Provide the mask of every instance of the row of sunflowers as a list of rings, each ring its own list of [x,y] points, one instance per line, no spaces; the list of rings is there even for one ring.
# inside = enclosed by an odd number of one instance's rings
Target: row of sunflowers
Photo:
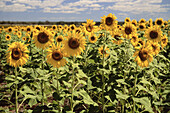
[[[168,104],[166,103],[167,99],[167,91],[168,83],[166,79],[169,72],[169,57],[168,53],[169,49],[168,40],[170,31],[169,30],[170,21],[165,21],[161,18],[157,18],[154,22],[150,18],[147,22],[143,17],[138,23],[135,19],[131,20],[130,18],[126,17],[123,25],[119,25],[116,16],[110,13],[106,16],[101,17],[101,23],[98,27],[93,20],[87,19],[87,22],[79,26],[73,25],[64,25],[42,26],[38,25],[32,26],[18,26],[2,27],[0,28],[1,58],[1,75],[5,75],[4,80],[7,85],[3,87],[9,90],[1,95],[1,100],[12,103],[16,113],[20,111],[29,112],[37,112],[38,109],[42,112],[66,112],[70,113],[103,112],[146,112],[159,112],[166,111]],[[9,92],[12,96],[5,99],[4,98]],[[50,101],[49,97],[52,97],[53,102]],[[2,108],[4,112],[7,112]]]

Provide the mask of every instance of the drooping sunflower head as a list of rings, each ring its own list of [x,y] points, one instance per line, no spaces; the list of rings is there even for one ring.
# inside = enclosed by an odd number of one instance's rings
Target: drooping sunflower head
[[[47,63],[51,64],[53,67],[57,67],[58,68],[63,66],[66,65],[67,62],[65,58],[63,58],[67,56],[66,55],[63,51],[63,48],[60,47],[60,44],[56,46],[55,44],[51,44],[53,45],[48,49],[47,50]]]
[[[133,34],[131,39],[131,43],[134,47],[139,43],[141,42],[137,42],[139,41],[137,33],[136,33],[134,34]],[[141,44],[141,45],[142,45],[143,44]]]
[[[105,59],[106,58],[109,56],[108,52],[110,52],[109,48],[105,47],[104,50],[102,45],[98,50],[99,53],[102,58],[104,54]]]
[[[168,43],[168,38],[165,34],[163,37],[162,35],[161,42],[161,47],[164,48]]]
[[[8,64],[14,67],[18,67],[24,65],[27,61],[29,57],[27,53],[29,52],[25,44],[20,42],[13,42],[13,43],[9,45],[9,47],[7,51],[7,57],[6,55],[7,61],[7,63],[10,63]]]
[[[11,35],[7,34],[6,34],[5,38],[7,41],[11,40]]]
[[[42,30],[34,34],[33,35],[33,39],[35,44],[37,48],[40,48],[45,49],[46,47],[50,47],[49,46],[53,41],[53,36],[51,32],[45,29],[42,29]]]
[[[123,38],[121,34],[118,30],[114,31],[111,31],[110,33],[113,40],[111,41],[114,43],[118,45],[119,45],[124,41],[120,38]]]
[[[91,33],[88,37],[90,43],[95,43],[98,39],[99,38],[95,35],[97,34]]]
[[[145,67],[148,67],[149,65],[149,61],[150,63],[153,59],[153,57],[151,53],[150,54],[150,50],[151,49],[142,47],[140,50],[136,50],[136,51],[133,56],[136,57],[135,60],[139,66],[143,67],[141,68]]]
[[[64,47],[63,51],[69,56],[76,56],[80,54],[82,53],[80,52],[83,52],[85,48],[86,42],[86,40],[84,36],[83,35],[83,34],[76,33],[74,30],[73,32],[69,32],[68,35],[67,37],[66,35],[66,40],[63,41],[64,46],[63,49]]]
[[[117,22],[116,21],[117,18],[114,14],[110,13],[106,16],[104,15],[105,16],[100,18],[103,18],[101,20],[101,24],[105,26],[107,30],[108,29],[109,29],[116,25]]]
[[[136,27],[131,23],[125,23],[122,28],[122,33],[124,38],[130,39],[132,34],[136,33]]]
[[[147,46],[152,49],[151,50],[150,52],[154,55],[157,55],[159,53],[160,49],[160,44],[159,46],[158,42],[155,42],[147,41],[146,46]]]
[[[164,22],[162,18],[157,18],[155,21],[155,25],[157,25],[161,27],[163,24],[164,26]]]
[[[161,40],[162,32],[160,27],[156,26],[153,26],[151,27],[145,31],[145,35],[144,36],[149,40],[155,42],[160,42]]]

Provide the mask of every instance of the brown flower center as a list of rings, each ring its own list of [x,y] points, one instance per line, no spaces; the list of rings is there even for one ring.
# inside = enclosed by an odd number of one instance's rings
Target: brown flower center
[[[129,22],[129,19],[126,19],[126,22]]]
[[[40,33],[39,33],[37,37],[38,37],[38,41],[43,44],[47,42],[48,42],[49,39],[47,34],[43,32],[42,32]]]
[[[74,26],[71,26],[71,29],[74,30]]]
[[[139,26],[140,29],[144,29],[144,26],[142,25]]]
[[[78,39],[76,38],[73,38],[69,39],[68,43],[70,48],[73,49],[77,49],[79,46],[80,45]]]
[[[27,28],[27,31],[31,31],[31,29],[29,28]]]
[[[38,27],[35,28],[40,31],[40,28]]]
[[[94,41],[95,39],[94,35],[93,37],[92,35],[91,40]]]
[[[7,35],[7,39],[10,39],[9,35],[8,37]]]
[[[158,24],[156,25],[161,25],[162,23],[161,19],[160,21],[159,19],[156,23]]]
[[[54,27],[53,25],[53,29],[56,29],[55,25]]]
[[[10,28],[7,30],[10,32],[13,30]]]
[[[144,23],[146,21],[142,20],[141,19],[140,23]]]
[[[103,53],[104,52],[104,54],[106,54],[106,51],[104,51],[103,50],[102,48],[101,52],[103,56]]]
[[[111,26],[113,23],[113,18],[109,17],[106,18],[106,23],[105,21],[106,25]]]
[[[158,36],[158,32],[154,31],[151,31],[150,34],[151,39],[156,39]]]
[[[52,53],[52,58],[57,61],[60,61],[63,57],[62,53],[60,51],[56,50]]]
[[[125,33],[128,35],[131,34],[132,30],[130,27],[126,27],[125,29]]]
[[[12,51],[12,59],[17,60],[18,60],[22,57],[22,53],[20,49],[18,48],[14,48]]]
[[[135,26],[136,26],[136,23],[134,22],[131,23]]]
[[[141,50],[139,53],[139,56],[142,61],[143,61],[147,60],[148,54],[149,53],[145,50]]]
[[[62,40],[62,38],[57,38],[57,42],[61,42]]]

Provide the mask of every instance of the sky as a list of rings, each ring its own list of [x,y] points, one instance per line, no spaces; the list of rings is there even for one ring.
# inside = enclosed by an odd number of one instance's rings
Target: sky
[[[106,16],[110,13],[114,14],[117,18],[118,21],[124,21],[126,17],[129,17],[132,21],[132,19],[136,19],[138,21],[142,18],[149,20],[151,17],[154,21],[157,18],[163,18],[163,20],[169,20],[170,18],[170,0],[0,0],[0,21],[85,21],[89,19],[96,21],[100,21],[102,16]]]

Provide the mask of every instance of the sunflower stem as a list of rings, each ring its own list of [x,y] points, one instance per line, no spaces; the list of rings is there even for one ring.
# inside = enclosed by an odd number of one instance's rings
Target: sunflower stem
[[[102,109],[103,113],[105,113],[105,105],[104,96],[105,84],[104,71],[102,73]],[[105,35],[103,49],[103,54],[102,63],[104,69],[105,66],[105,46],[106,38],[107,36],[105,31]]]
[[[72,72],[73,70],[72,74],[72,78],[71,91],[71,110],[73,113],[73,99],[74,87],[74,66],[75,60],[75,56],[73,56],[73,68]]]
[[[18,102],[17,89],[18,87],[16,81],[17,83],[17,67],[15,67],[15,109],[16,113],[18,113]]]
[[[58,69],[57,69],[56,73],[57,77],[56,75],[57,81],[57,93],[59,96],[59,84],[58,73]],[[58,105],[58,109],[59,113],[60,113],[60,104],[59,100],[57,101]]]
[[[44,107],[44,80],[41,80],[41,87],[42,97],[41,102]],[[43,56],[44,52],[42,48],[42,70],[44,70],[44,54]]]
[[[136,71],[134,84],[133,97],[135,97],[136,89],[137,77],[137,70],[138,66],[136,62]],[[135,101],[133,101],[133,109],[132,113],[135,113]]]

